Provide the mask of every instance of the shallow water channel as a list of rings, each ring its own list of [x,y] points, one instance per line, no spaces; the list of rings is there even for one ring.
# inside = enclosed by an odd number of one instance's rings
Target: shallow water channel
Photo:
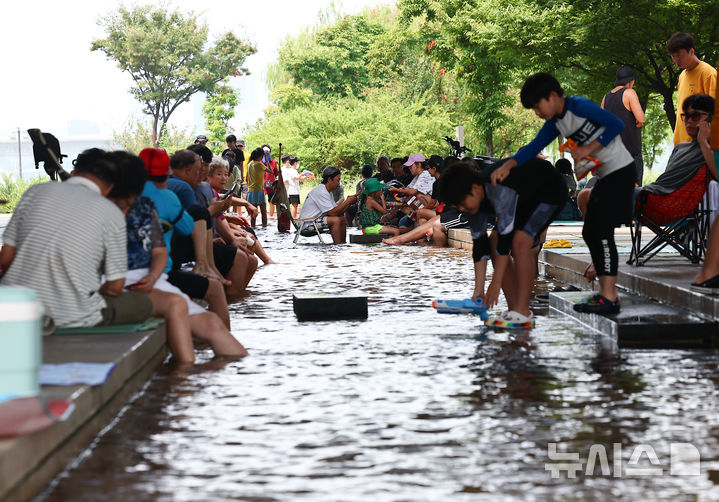
[[[294,246],[291,238],[268,228],[258,233],[272,257],[285,263],[261,268],[251,284],[252,295],[231,307],[233,331],[252,354],[244,360],[214,365],[207,350],[199,355],[205,365],[184,376],[164,366],[106,430],[39,498],[44,501],[197,501],[212,500],[287,501],[594,500],[627,499],[719,499],[719,415],[717,350],[609,350],[602,337],[536,303],[537,328],[519,333],[486,331],[475,316],[437,315],[430,305],[433,298],[464,298],[472,292],[471,254],[465,250],[355,245],[321,246],[309,238]],[[368,321],[297,322],[292,310],[291,293],[361,291],[370,296]],[[671,443],[692,443],[702,455],[699,476],[670,475]],[[553,442],[560,453],[578,452],[581,468],[573,479],[564,471],[555,479],[545,464],[562,463],[547,456]],[[607,454],[608,471],[603,475],[598,456],[593,474],[585,472],[592,445]],[[660,465],[653,465],[646,453],[633,465],[630,458],[640,444],[651,446]],[[661,467],[662,475],[629,475],[630,467]],[[540,279],[537,292],[554,286]]]

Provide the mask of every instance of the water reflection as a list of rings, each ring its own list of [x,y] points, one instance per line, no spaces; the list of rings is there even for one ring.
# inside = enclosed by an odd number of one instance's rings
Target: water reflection
[[[524,500],[605,500],[617,498],[718,498],[713,479],[718,478],[719,406],[717,400],[716,351],[607,350],[604,338],[588,332],[563,316],[548,316],[546,304],[533,303],[538,326],[530,332],[486,331],[474,317],[438,315],[429,306],[433,298],[460,298],[471,293],[472,266],[467,251],[385,247],[298,245],[268,229],[261,234],[272,257],[286,264],[261,268],[251,286],[253,294],[231,307],[233,330],[252,353],[242,361],[216,361],[205,351],[206,367],[184,370],[162,367],[141,395],[77,463],[41,498],[48,501],[147,500],[351,501]],[[545,468],[549,443],[560,443],[559,451],[577,451],[585,463],[590,446],[621,444],[626,463],[634,445],[650,443],[666,464],[671,441],[693,442],[701,450],[703,473],[700,479],[679,477],[630,478],[581,474],[575,479],[552,479]],[[358,290],[369,294],[369,320],[298,323],[292,311],[291,293],[340,292]],[[550,290],[553,284],[540,280],[537,289]]]

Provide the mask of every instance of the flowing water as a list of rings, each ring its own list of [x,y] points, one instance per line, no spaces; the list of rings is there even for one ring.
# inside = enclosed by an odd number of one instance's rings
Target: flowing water
[[[577,500],[645,499],[706,500],[719,499],[719,417],[717,351],[700,350],[612,350],[604,338],[539,304],[534,305],[538,326],[530,332],[510,333],[484,329],[476,316],[439,315],[429,306],[433,298],[464,298],[472,292],[471,254],[464,250],[357,245],[321,246],[306,238],[293,247],[292,238],[268,229],[258,233],[272,257],[286,264],[260,268],[251,285],[252,295],[231,307],[233,331],[252,354],[246,359],[225,364],[212,361],[208,350],[200,354],[202,365],[185,375],[164,365],[107,430],[38,498],[44,501],[312,501]],[[362,291],[370,297],[368,321],[297,322],[292,310],[291,293],[351,291]],[[702,455],[699,476],[669,475],[671,443],[692,443]],[[581,468],[574,479],[564,471],[553,479],[548,451],[555,442],[560,453],[578,452]],[[646,453],[633,465],[630,458],[638,445],[650,445],[664,474],[657,476],[628,475],[628,467],[655,467]],[[585,471],[592,445],[608,457],[605,475],[598,456],[593,474]],[[547,290],[553,284],[540,280],[536,290]]]

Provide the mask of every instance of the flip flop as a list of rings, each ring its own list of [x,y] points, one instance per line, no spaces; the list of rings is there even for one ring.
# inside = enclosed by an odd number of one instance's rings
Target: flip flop
[[[561,247],[560,243],[561,242],[555,239],[551,239],[551,240],[543,245],[543,248],[548,248],[546,249],[553,248],[557,248]]]
[[[556,247],[567,248],[572,248],[572,243],[569,241],[564,239],[560,239],[559,242],[559,246]]]

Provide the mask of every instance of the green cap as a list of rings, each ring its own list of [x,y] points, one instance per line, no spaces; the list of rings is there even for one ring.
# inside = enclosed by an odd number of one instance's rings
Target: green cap
[[[376,178],[370,178],[365,181],[363,193],[364,195],[368,195],[375,192],[382,190],[386,187]]]

